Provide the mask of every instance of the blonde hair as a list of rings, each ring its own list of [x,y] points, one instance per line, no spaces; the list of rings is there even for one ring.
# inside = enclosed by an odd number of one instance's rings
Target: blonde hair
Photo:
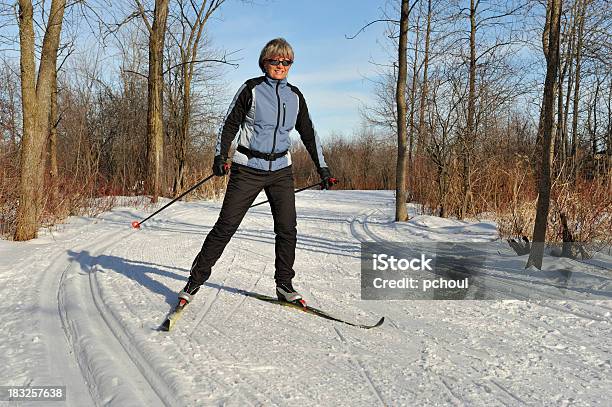
[[[259,61],[259,66],[261,70],[265,72],[264,65],[264,61],[270,57],[277,56],[291,59],[292,61],[294,58],[294,52],[290,44],[283,38],[275,38],[267,43],[262,50],[260,54]]]

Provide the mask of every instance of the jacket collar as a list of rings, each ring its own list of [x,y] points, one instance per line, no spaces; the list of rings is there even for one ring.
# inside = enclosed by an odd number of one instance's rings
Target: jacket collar
[[[280,87],[283,87],[287,85],[287,78],[280,80],[273,79],[271,78],[267,75],[265,75],[265,81],[270,85],[276,87],[278,83]]]

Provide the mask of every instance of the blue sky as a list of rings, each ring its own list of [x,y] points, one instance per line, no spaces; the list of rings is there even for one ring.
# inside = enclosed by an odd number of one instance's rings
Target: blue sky
[[[227,105],[234,93],[246,79],[261,75],[257,62],[261,49],[269,39],[282,36],[291,43],[295,52],[295,62],[290,71],[289,81],[300,88],[306,99],[316,129],[323,140],[335,131],[349,136],[361,122],[359,106],[372,101],[372,84],[364,78],[375,78],[377,69],[370,61],[387,62],[388,57],[379,42],[385,42],[384,33],[385,25],[381,23],[373,25],[353,40],[346,39],[345,35],[352,35],[370,21],[380,18],[385,1],[363,0],[302,1],[294,0],[259,1],[248,3],[237,0],[227,0],[208,28],[215,47],[230,51],[239,50],[232,57],[240,60],[238,69],[227,69],[226,78],[229,85]]]
[[[224,112],[234,94],[246,79],[261,75],[257,62],[262,47],[272,38],[283,37],[291,43],[295,52],[295,62],[290,70],[289,81],[300,88],[306,99],[312,119],[320,137],[324,139],[334,132],[350,136],[362,121],[358,108],[373,101],[373,84],[365,78],[375,79],[380,68],[369,62],[387,63],[389,58],[381,43],[388,47],[388,40],[384,37],[385,23],[374,24],[350,41],[344,37],[353,35],[369,22],[380,18],[387,0],[227,0],[206,25],[213,48],[233,52],[231,59],[240,64],[237,69],[226,67],[224,79],[227,84]],[[78,51],[71,57],[72,61],[80,55],[85,59],[92,58],[99,43],[99,34],[90,32],[88,25],[81,21],[77,27],[81,41]],[[117,52],[110,43],[103,60],[106,68],[119,64]],[[18,62],[17,42],[13,51],[5,51]],[[126,10],[116,10],[119,15],[133,11],[130,5],[123,5]],[[63,40],[69,37],[68,23],[64,25]],[[5,29],[16,35],[17,25],[13,24]]]

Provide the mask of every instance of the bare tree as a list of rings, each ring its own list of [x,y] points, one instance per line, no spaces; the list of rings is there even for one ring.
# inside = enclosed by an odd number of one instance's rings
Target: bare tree
[[[11,63],[5,60],[0,72],[0,83],[4,84],[0,98],[0,132],[2,135],[0,141],[8,141],[8,151],[13,152],[18,151],[18,143],[21,138],[21,134],[19,130],[21,119],[19,108],[21,104],[19,92],[19,85],[20,81],[18,69]]]
[[[474,0],[470,0],[469,20],[470,24],[469,51],[470,49],[468,79],[468,93],[466,129],[461,139],[462,149],[462,193],[463,201],[460,209],[459,218],[465,217],[468,210],[468,206],[472,200],[471,175],[472,167],[471,163],[473,146],[475,137],[475,125],[474,120],[476,105],[476,32],[477,28],[476,19],[476,10],[477,4]]]
[[[180,108],[175,110],[179,115],[174,140],[175,170],[173,177],[173,195],[179,195],[184,186],[187,153],[192,105],[192,90],[195,68],[196,64],[206,62],[206,60],[200,60],[198,56],[200,51],[202,37],[206,23],[216,10],[223,4],[225,0],[213,0],[209,2],[204,0],[199,4],[193,1],[178,0],[178,4],[180,16],[176,16],[181,26],[180,38],[175,38],[175,42],[179,49],[180,57],[179,63],[169,69],[179,68],[178,78],[180,101]],[[216,62],[225,62],[224,58]]]
[[[53,188],[56,188],[59,175],[58,160],[57,150],[58,146],[58,126],[61,119],[58,109],[58,83],[57,79],[58,73],[72,52],[72,42],[61,48],[69,50],[53,74],[51,80],[51,102],[49,117],[49,136],[48,145],[49,167],[48,171],[51,179],[53,182]]]
[[[152,24],[149,19],[140,0],[135,0],[149,34],[149,58],[148,91],[147,132],[147,167],[146,190],[151,196],[152,202],[156,202],[161,192],[164,135],[163,124],[163,51],[167,20],[169,9],[169,0],[155,0],[155,5]]]
[[[457,41],[466,42],[469,50],[469,55],[464,57],[467,61],[467,106],[465,114],[465,129],[461,135],[460,141],[461,145],[462,179],[461,193],[462,197],[462,203],[458,214],[460,218],[465,217],[470,210],[473,202],[472,179],[474,152],[476,146],[477,128],[476,114],[478,101],[478,88],[481,84],[477,83],[479,71],[486,63],[485,59],[495,54],[500,48],[507,47],[515,41],[512,31],[504,32],[503,27],[509,25],[508,18],[516,16],[524,5],[520,2],[499,2],[494,1],[485,3],[477,0],[470,0],[469,7],[465,8],[461,3],[455,17],[460,24],[467,19],[469,26],[467,38],[463,34]],[[478,40],[476,35],[491,28],[492,41],[481,37]]]
[[[412,67],[412,76],[409,99],[410,103],[408,130],[408,188],[407,201],[413,199],[415,186],[414,178],[414,141],[416,129],[415,119],[416,107],[416,93],[419,74],[419,62],[420,18],[420,14],[416,19],[414,27],[415,34]]]
[[[428,75],[429,65],[429,54],[431,30],[432,8],[432,0],[428,0],[427,13],[427,23],[425,37],[425,44],[423,62],[423,76],[421,88],[421,92],[419,106],[418,132],[417,141],[417,155],[421,152],[425,137],[425,121],[426,103],[428,95],[428,83],[429,79]]]
[[[553,140],[554,124],[554,110],[555,88],[558,78],[560,43],[560,19],[562,8],[562,0],[548,0],[545,24],[542,39],[544,53],[547,67],[536,149],[536,157],[539,161],[539,171],[537,171],[538,196],[536,217],[533,232],[533,243],[526,267],[533,265],[540,270],[542,266],[543,254],[547,227],[550,202],[551,178],[551,164],[552,158],[551,145]]]
[[[66,4],[66,0],[52,0],[44,36],[38,72],[36,75],[35,52],[35,41],[33,11],[32,1],[27,0],[19,0],[19,26],[21,77],[23,121],[23,133],[21,145],[21,165],[20,194],[16,228],[14,236],[15,240],[28,240],[36,237],[38,221],[42,208],[41,200],[44,181],[45,147],[49,130],[49,119],[53,78],[56,71],[56,63],[64,12]]]
[[[58,114],[57,95],[58,91],[57,80],[57,70],[53,72],[53,76],[51,80],[51,93],[49,123],[49,173],[52,180],[57,182],[58,174],[57,147],[57,136]]]
[[[454,77],[452,72],[447,75],[451,78],[443,81],[438,79],[432,82],[432,93],[431,98],[432,106],[429,116],[430,137],[427,146],[427,152],[429,159],[433,162],[435,170],[436,192],[436,204],[437,214],[441,217],[446,217],[448,210],[447,197],[450,189],[451,161],[454,147],[459,119],[457,112],[464,95],[459,92],[460,86],[460,79]]]
[[[401,8],[400,29],[398,51],[398,72],[396,90],[397,122],[397,143],[398,152],[396,168],[396,208],[395,221],[406,221],[408,218],[406,203],[407,198],[406,185],[406,176],[407,158],[406,154],[407,144],[407,120],[406,116],[407,112],[406,96],[407,64],[407,46],[409,7],[408,0],[402,0]]]
[[[415,0],[411,6],[409,0],[402,0],[400,8],[400,21],[387,18],[372,21],[363,27],[354,35],[346,38],[353,39],[371,25],[380,22],[386,22],[392,25],[399,25],[399,32],[396,38],[394,32],[388,36],[393,39],[398,38],[397,51],[397,73],[395,80],[394,111],[390,112],[395,115],[395,121],[397,136],[396,188],[396,221],[408,221],[408,215],[406,202],[408,197],[406,184],[407,178],[406,172],[408,164],[408,142],[407,115],[408,111],[406,98],[407,94],[407,61],[409,18],[411,11],[421,0]],[[412,91],[411,104],[412,102],[411,117],[414,113],[414,105],[416,98]],[[385,94],[386,85],[382,84],[381,94]],[[376,115],[387,109],[383,107]],[[380,123],[387,121],[384,117]],[[415,61],[414,70],[417,70]],[[414,127],[413,121],[410,126]],[[416,85],[415,80],[412,87]]]
[[[581,76],[582,54],[584,33],[585,17],[588,1],[589,0],[578,0],[576,21],[577,27],[577,41],[575,55],[575,68],[574,87],[572,126],[571,160],[571,178],[574,183],[576,182],[578,169],[577,155],[578,135],[578,122],[579,110],[580,90]]]
[[[561,45],[564,50],[559,73],[557,99],[558,99],[557,108],[558,123],[554,148],[554,155],[559,158],[553,163],[558,165],[554,169],[556,174],[560,174],[565,170],[564,165],[566,164],[568,153],[568,140],[567,123],[569,111],[569,105],[573,84],[573,53],[576,46],[575,41],[576,23],[575,25],[576,7],[579,2],[574,2],[569,14],[568,19],[566,24],[562,24],[561,31]],[[563,102],[564,94],[564,89],[563,84],[567,76],[567,91],[565,95],[565,103]]]

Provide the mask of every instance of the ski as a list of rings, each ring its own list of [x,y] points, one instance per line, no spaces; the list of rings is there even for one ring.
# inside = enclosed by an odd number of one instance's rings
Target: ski
[[[168,332],[172,329],[178,320],[181,316],[188,303],[185,299],[180,299],[177,305],[170,313],[160,327],[160,330]]]
[[[302,300],[293,302],[289,302],[261,294],[240,290],[240,294],[266,302],[276,304],[280,306],[288,307],[329,320],[364,329],[371,329],[381,326],[384,322],[385,318],[381,317],[377,323],[371,325],[355,323],[335,317],[322,310],[308,305]],[[188,303],[182,298],[179,303],[169,314],[159,329],[166,332],[171,331],[182,314]]]
[[[370,329],[378,327],[384,323],[385,318],[381,317],[379,321],[372,325],[362,324],[350,322],[333,316],[324,311],[314,307],[309,306],[302,300],[293,302],[289,302],[272,297],[256,293],[241,290],[240,293],[249,297],[255,298],[262,301],[292,308],[329,320],[342,323],[347,325],[364,329]]]

